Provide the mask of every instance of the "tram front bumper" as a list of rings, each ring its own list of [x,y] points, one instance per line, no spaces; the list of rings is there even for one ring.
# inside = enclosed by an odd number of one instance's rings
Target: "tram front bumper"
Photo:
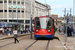
[[[34,35],[35,38],[45,37],[48,38],[53,38],[53,35]]]

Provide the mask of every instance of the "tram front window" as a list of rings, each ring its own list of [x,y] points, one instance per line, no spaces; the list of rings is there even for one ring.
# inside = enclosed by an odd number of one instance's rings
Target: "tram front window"
[[[36,20],[36,29],[50,29],[51,27],[51,18],[49,17],[42,17],[37,19]]]
[[[40,22],[39,18],[36,18],[36,29],[40,29]]]

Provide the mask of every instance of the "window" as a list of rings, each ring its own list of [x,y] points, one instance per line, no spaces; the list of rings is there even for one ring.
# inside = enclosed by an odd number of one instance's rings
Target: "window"
[[[3,3],[3,1],[0,1],[0,3]]]
[[[7,3],[7,1],[4,1],[4,3]]]
[[[8,2],[11,3],[11,1]]]
[[[24,2],[21,3],[24,4]]]
[[[26,24],[30,24],[30,20],[26,20],[25,22]]]
[[[3,12],[3,10],[0,10],[0,12]]]
[[[24,11],[21,12],[24,13]]]
[[[9,12],[12,12],[12,10],[9,10]]]
[[[13,12],[16,12],[16,10],[13,10]]]
[[[57,26],[57,23],[56,24]]]
[[[17,2],[17,4],[20,4],[20,2]]]
[[[17,11],[20,13],[20,10]]]
[[[4,10],[4,12],[7,12],[7,10]]]
[[[13,1],[13,4],[16,4],[16,1]]]

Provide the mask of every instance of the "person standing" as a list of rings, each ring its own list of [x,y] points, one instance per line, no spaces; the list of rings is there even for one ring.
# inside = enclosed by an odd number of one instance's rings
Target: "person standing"
[[[69,38],[70,34],[70,29],[68,25],[67,27],[67,35]]]
[[[23,29],[21,27],[21,35],[23,33]]]
[[[70,36],[72,36],[72,31],[73,29],[71,25],[69,25],[70,31]]]
[[[11,28],[9,28],[9,32],[11,35]]]
[[[16,40],[19,44],[19,40],[17,39],[18,35],[17,34],[17,29],[15,28],[13,32],[14,34],[14,43],[16,43]]]

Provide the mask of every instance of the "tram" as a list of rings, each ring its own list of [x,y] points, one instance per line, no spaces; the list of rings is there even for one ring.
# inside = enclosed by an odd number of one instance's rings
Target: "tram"
[[[49,38],[53,38],[54,34],[55,34],[55,30],[54,21],[53,17],[47,16],[41,16],[39,17],[35,17],[34,22],[34,38],[38,38],[42,37]]]

